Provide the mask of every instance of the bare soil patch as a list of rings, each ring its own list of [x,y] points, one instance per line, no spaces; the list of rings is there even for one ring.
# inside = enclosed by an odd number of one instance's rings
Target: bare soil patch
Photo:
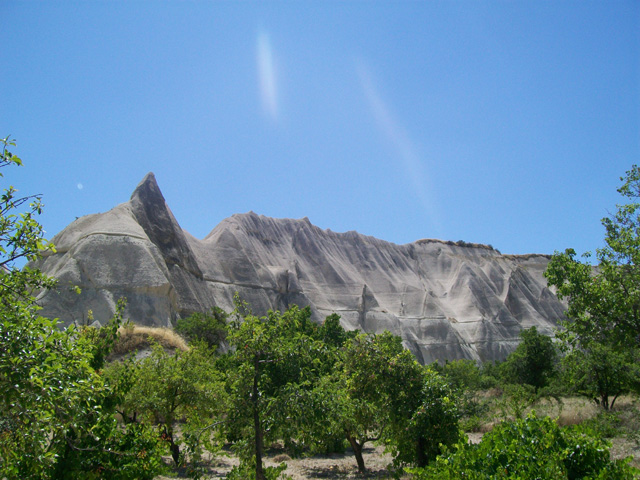
[[[384,447],[372,447],[364,449],[363,456],[368,471],[364,474],[359,474],[353,452],[348,451],[342,454],[319,455],[296,459],[291,459],[280,452],[268,452],[265,461],[265,466],[276,466],[284,461],[288,466],[284,473],[296,480],[339,479],[389,479],[394,478],[386,466],[392,462],[392,457],[384,452]],[[223,479],[238,462],[237,458],[230,456],[216,456],[210,463],[206,479]],[[169,480],[173,477],[161,476],[155,480]],[[408,480],[410,476],[402,476],[402,480]]]

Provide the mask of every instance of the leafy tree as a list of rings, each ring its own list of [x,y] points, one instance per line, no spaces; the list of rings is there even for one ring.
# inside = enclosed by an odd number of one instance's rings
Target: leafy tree
[[[380,440],[389,422],[386,409],[389,405],[389,392],[395,387],[388,384],[389,380],[393,381],[393,375],[398,373],[395,369],[399,362],[397,358],[404,350],[398,338],[386,332],[380,335],[360,334],[347,343],[343,353],[342,368],[337,371],[337,381],[338,391],[332,394],[339,399],[338,414],[333,417],[339,421],[346,437],[354,452],[359,471],[364,473],[366,469],[362,453],[367,442]]]
[[[576,392],[591,399],[605,410],[612,409],[618,397],[633,390],[640,391],[640,353],[638,349],[616,349],[605,343],[593,341],[572,350],[564,359],[565,374],[572,389]]]
[[[464,418],[463,421],[467,428],[473,429],[479,427],[479,416],[483,411],[487,409],[487,400],[480,400],[478,393],[481,389],[487,389],[493,387],[497,384],[497,379],[486,371],[492,369],[494,364],[486,363],[480,366],[474,361],[466,359],[459,359],[445,362],[444,366],[435,361],[431,367],[445,377],[449,385],[454,392],[458,399],[459,415]]]
[[[226,326],[228,315],[225,311],[218,307],[214,307],[207,313],[196,313],[184,318],[178,319],[174,330],[179,334],[183,336],[190,342],[198,341],[203,341],[213,348],[218,348],[226,340]]]
[[[448,360],[442,366],[436,362],[432,363],[432,368],[445,376],[451,386],[457,391],[462,391],[466,390],[474,392],[480,389],[484,382],[481,369],[474,360],[462,359]]]
[[[398,405],[396,400],[391,402],[391,427],[384,441],[394,455],[394,464],[399,465],[415,465],[419,467],[424,467],[435,459],[441,452],[443,446],[453,445],[460,436],[458,399],[444,378],[432,369],[426,368],[423,373],[421,385],[417,395],[407,396],[402,405]]]
[[[108,343],[95,342],[93,337],[71,328],[60,330],[56,321],[39,316],[33,292],[53,286],[55,282],[29,266],[21,270],[14,268],[18,259],[35,260],[54,247],[42,238],[42,227],[34,217],[43,210],[39,196],[17,197],[17,190],[9,185],[0,198],[0,333],[0,477],[10,479],[84,478],[151,478],[159,472],[162,463],[154,442],[144,430],[120,429],[109,406],[113,391],[96,369],[101,363],[102,354]],[[1,139],[0,167],[22,164],[21,160],[7,149],[15,145],[9,138]],[[105,338],[111,335],[113,328],[104,332]],[[112,326],[120,321],[117,314]]]
[[[243,465],[252,465],[256,480],[264,480],[268,474],[263,465],[265,442],[279,438],[291,439],[294,423],[289,420],[296,397],[307,389],[312,388],[312,384],[326,364],[318,359],[317,353],[323,350],[322,342],[313,337],[317,328],[310,320],[310,310],[293,306],[283,313],[271,311],[264,317],[254,316],[247,305],[236,298],[236,308],[233,319],[229,325],[228,341],[231,348],[229,366],[227,374],[227,388],[229,392],[229,408],[226,422],[229,438],[235,442],[239,448]]]
[[[566,298],[568,302],[567,319],[563,323],[564,330],[557,335],[565,342],[568,353],[565,363],[573,385],[578,391],[593,398],[606,409],[611,407],[618,395],[634,388],[638,383],[637,357],[640,346],[640,201],[640,168],[634,164],[622,179],[623,185],[617,190],[630,203],[618,205],[615,214],[601,220],[605,230],[605,246],[596,251],[596,267],[587,262],[591,255],[586,252],[584,262],[577,260],[574,249],[568,249],[553,256],[545,273],[549,285],[556,287],[559,298]]]
[[[331,374],[323,379],[319,396],[326,411],[320,416],[320,427],[334,435],[341,430],[354,451],[359,471],[364,472],[366,468],[362,452],[366,443],[373,441],[383,441],[393,454],[398,465],[407,463],[426,464],[439,449],[439,443],[451,444],[458,436],[456,400],[444,379],[435,372],[419,365],[411,353],[403,348],[400,338],[387,332],[377,335],[359,334],[344,344],[341,354],[341,360]]]
[[[358,333],[358,330],[346,331],[340,324],[340,316],[334,313],[326,317],[324,322],[317,328],[317,337],[324,342],[325,345],[330,348],[341,348],[349,340],[355,338]]]
[[[536,326],[520,331],[521,342],[500,367],[506,380],[511,383],[526,384],[531,385],[537,391],[546,386],[557,371],[558,353],[551,337],[538,333]]]
[[[357,331],[345,331],[341,325],[339,314],[330,314],[321,325],[312,324],[314,328],[305,330],[316,340],[316,349],[312,352],[316,375],[308,376],[304,385],[292,385],[288,397],[287,436],[296,438],[296,447],[291,453],[296,454],[303,451],[325,453],[344,452],[345,431],[343,419],[346,415],[350,419],[349,407],[349,399],[346,393],[345,377],[341,375],[343,354],[347,344],[357,335]]]
[[[83,343],[90,355],[90,367],[97,376],[94,397],[85,399],[88,408],[79,410],[64,434],[66,442],[59,447],[55,467],[52,476],[57,479],[74,479],[87,477],[123,479],[140,478],[150,478],[164,469],[161,459],[162,450],[152,429],[142,426],[130,425],[120,426],[115,415],[117,402],[123,391],[122,385],[110,382],[104,375],[105,361],[119,335],[119,328],[122,324],[122,315],[126,302],[119,300],[114,317],[103,327],[98,328],[87,326],[79,328],[75,341]]]
[[[615,214],[602,220],[605,230],[605,246],[596,251],[597,266],[595,271],[591,263],[577,261],[574,249],[568,249],[563,253],[556,253],[552,258],[545,273],[549,285],[556,287],[558,296],[568,300],[567,321],[565,325],[568,332],[567,340],[571,342],[598,341],[621,345],[640,344],[640,201],[640,168],[635,164],[622,179],[623,184],[617,191],[632,202],[618,206]],[[585,253],[586,260],[591,254]]]
[[[159,425],[162,439],[168,444],[171,455],[176,465],[182,465],[185,460],[180,448],[183,441],[177,437],[175,428],[178,421],[184,421],[182,428],[183,436],[194,433],[220,420],[224,403],[224,389],[221,374],[211,367],[213,351],[204,343],[196,344],[186,351],[178,351],[173,354],[168,353],[162,346],[154,344],[151,354],[138,362],[132,361],[110,365],[108,375],[112,378],[118,379],[128,375],[129,387],[119,406],[123,418],[129,423],[138,423]],[[200,439],[211,448],[213,429],[207,429],[208,435]]]

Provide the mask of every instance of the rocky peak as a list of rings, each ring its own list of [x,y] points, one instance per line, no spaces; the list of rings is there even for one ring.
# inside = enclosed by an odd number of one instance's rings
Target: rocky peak
[[[561,302],[550,292],[542,275],[548,261],[546,256],[508,256],[485,245],[425,239],[401,246],[355,232],[337,233],[314,226],[308,219],[275,219],[251,212],[226,218],[201,241],[183,231],[169,208],[152,172],[135,188],[130,200],[106,213],[89,216],[71,224],[53,240],[60,248],[37,265],[44,273],[60,280],[57,292],[40,298],[44,316],[58,317],[66,324],[86,317],[87,310],[92,309],[97,318],[108,319],[119,297],[128,298],[127,317],[139,324],[168,326],[180,317],[216,306],[231,311],[236,291],[260,316],[270,309],[283,310],[292,304],[311,307],[313,320],[320,322],[329,314],[339,313],[343,327],[377,333],[386,330],[398,335],[421,362],[461,358],[496,360],[505,358],[518,344],[520,330],[535,325],[539,331],[550,333],[565,311]],[[68,285],[80,285],[82,295],[71,294]]]
[[[160,250],[168,265],[179,265],[198,276],[203,276],[182,230],[165,201],[164,197],[158,185],[154,174],[150,172],[143,178],[134,191],[130,199],[131,209],[137,221],[150,239]]]

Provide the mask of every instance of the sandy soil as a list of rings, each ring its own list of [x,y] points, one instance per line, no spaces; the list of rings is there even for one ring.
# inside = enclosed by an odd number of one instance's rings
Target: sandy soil
[[[386,467],[391,463],[392,459],[390,455],[384,453],[383,447],[373,447],[365,448],[363,457],[368,471],[365,475],[358,472],[356,462],[352,452],[348,451],[344,454],[321,455],[297,459],[292,459],[285,454],[274,452],[268,453],[265,459],[265,466],[276,466],[283,462],[287,463],[288,467],[285,473],[295,480],[336,479],[389,479],[394,478]],[[640,469],[640,444],[636,441],[621,437],[612,440],[611,454],[613,458],[624,458],[628,456],[633,456],[632,464]],[[208,480],[219,479],[224,479],[233,466],[238,464],[237,458],[230,456],[219,456],[209,461]],[[473,443],[479,442],[482,437],[482,433],[468,433],[469,440]],[[171,480],[177,478],[161,476],[155,480]],[[407,480],[411,477],[407,475],[400,478],[403,480]]]
[[[298,459],[290,459],[287,455],[275,453],[268,454],[265,460],[265,466],[276,466],[283,462],[287,463],[288,468],[284,473],[290,476],[295,480],[322,479],[389,479],[393,478],[386,466],[391,463],[391,456],[383,452],[383,447],[373,447],[365,449],[363,457],[368,471],[363,475],[358,472],[356,462],[352,452],[348,451],[344,454],[334,454],[323,456],[317,456]],[[211,462],[207,479],[223,479],[234,465],[238,465],[238,460],[234,457],[217,456]],[[170,480],[171,477],[160,476],[155,480]],[[400,478],[408,480],[409,476]]]

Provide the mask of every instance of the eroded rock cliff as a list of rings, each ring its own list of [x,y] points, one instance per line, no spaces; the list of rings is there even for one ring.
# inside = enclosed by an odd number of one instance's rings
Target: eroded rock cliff
[[[317,322],[334,312],[340,314],[344,327],[372,332],[387,330],[399,335],[420,361],[466,358],[485,360],[502,359],[517,346],[519,330],[535,325],[542,332],[550,333],[565,309],[541,277],[549,258],[543,255],[509,256],[483,245],[424,240],[401,246],[353,232],[337,233],[313,226],[308,220],[275,219],[248,213],[226,218],[201,241],[182,230],[165,201],[153,175],[149,173],[137,187],[130,200],[106,213],[78,218],[53,239],[58,251],[41,260],[37,266],[60,281],[58,289],[39,296],[44,315],[59,318],[64,324],[87,321],[89,309],[97,320],[110,318],[120,297],[128,298],[127,317],[138,324],[171,326],[179,317],[216,306],[232,310],[235,291],[260,315],[270,309],[286,309],[289,304],[309,305]],[[73,284],[81,287],[81,295],[72,291]]]

